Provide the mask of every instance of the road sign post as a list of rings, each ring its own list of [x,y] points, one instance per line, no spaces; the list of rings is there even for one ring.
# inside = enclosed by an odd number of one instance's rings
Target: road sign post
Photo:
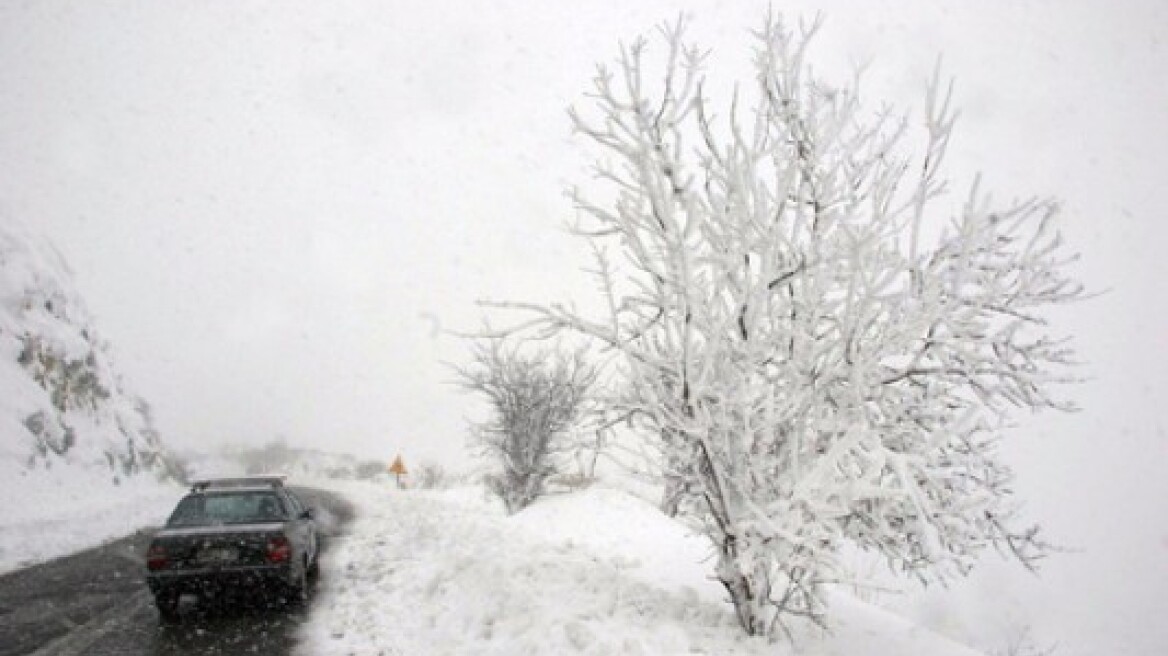
[[[399,453],[388,468],[389,472],[394,474],[397,485],[399,489],[404,488],[402,477],[408,473]]]

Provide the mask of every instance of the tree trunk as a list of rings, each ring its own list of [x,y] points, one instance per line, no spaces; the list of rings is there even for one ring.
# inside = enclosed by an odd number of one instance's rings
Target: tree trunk
[[[756,563],[744,562],[745,558],[740,557],[737,539],[732,535],[727,535],[720,546],[720,555],[716,570],[719,579],[728,592],[735,609],[738,620],[749,636],[765,636],[769,635],[776,607],[770,597],[771,585],[766,568]]]

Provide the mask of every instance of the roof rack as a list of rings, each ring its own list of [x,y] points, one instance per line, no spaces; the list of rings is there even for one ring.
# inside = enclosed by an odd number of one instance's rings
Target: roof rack
[[[283,487],[287,475],[259,475],[255,476],[203,479],[192,481],[191,492],[202,492],[211,488],[269,487]]]

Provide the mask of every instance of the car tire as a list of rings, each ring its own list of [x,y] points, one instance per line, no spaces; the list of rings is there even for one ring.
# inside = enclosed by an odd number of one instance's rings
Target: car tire
[[[308,579],[309,567],[305,562],[295,579],[289,583],[286,595],[286,603],[293,606],[302,606],[307,603],[309,594],[309,583]]]
[[[161,623],[167,624],[176,623],[179,618],[179,609],[180,595],[169,592],[160,592],[155,595],[155,604],[159,614],[159,619]]]

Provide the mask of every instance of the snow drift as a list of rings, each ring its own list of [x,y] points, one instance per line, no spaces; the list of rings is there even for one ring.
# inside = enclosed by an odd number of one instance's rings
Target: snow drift
[[[975,652],[882,610],[839,594],[832,599],[838,610],[831,634],[808,627],[789,644],[744,636],[719,584],[706,576],[709,540],[694,534],[647,503],[618,490],[595,487],[581,492],[545,498],[514,516],[506,517],[500,504],[477,489],[463,488],[440,492],[406,491],[367,483],[337,482],[335,487],[355,503],[359,515],[345,535],[337,538],[322,564],[321,587],[302,635],[300,654],[318,656],[337,654],[773,654],[899,656],[977,656]]]

